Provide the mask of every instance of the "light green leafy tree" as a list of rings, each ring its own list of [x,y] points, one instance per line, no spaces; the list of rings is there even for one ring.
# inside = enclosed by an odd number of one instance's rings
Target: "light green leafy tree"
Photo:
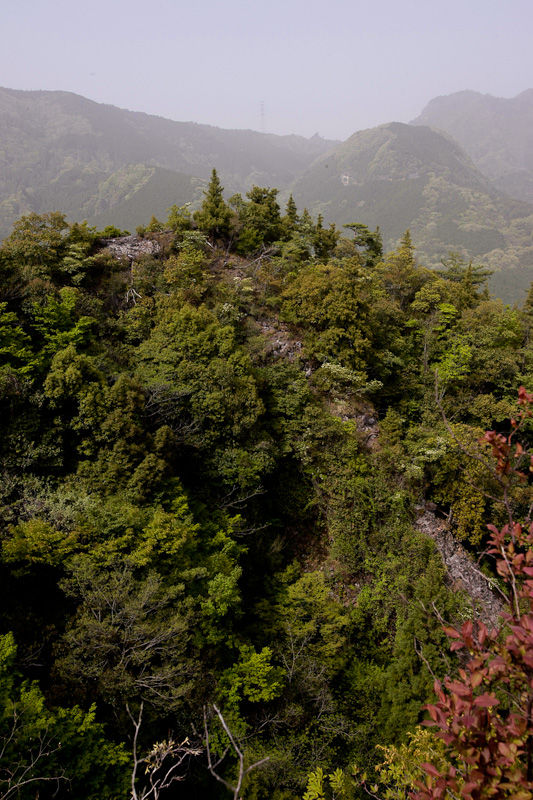
[[[192,228],[192,216],[189,207],[191,203],[187,203],[181,207],[174,204],[167,210],[167,227],[179,234]]]
[[[254,481],[257,472],[268,466],[268,451],[260,447],[242,452],[243,445],[264,410],[248,354],[237,344],[234,326],[222,324],[204,305],[198,309],[186,304],[164,318],[154,329],[150,337],[138,347],[139,374],[158,406],[162,421],[178,433],[187,429],[187,442],[198,447],[209,448],[209,458],[214,469],[224,475],[228,483]],[[173,403],[167,403],[165,398],[173,398]]]
[[[48,788],[52,794],[69,788],[75,796],[95,800],[102,798],[109,800],[125,789],[130,757],[121,745],[116,745],[106,739],[102,725],[97,722],[94,705],[87,713],[76,706],[72,708],[49,708],[36,682],[20,681],[14,668],[16,647],[13,635],[9,633],[0,637],[0,799],[7,800],[16,797],[25,800],[38,796]]]
[[[1,302],[0,307],[0,366],[5,367],[21,376],[31,376],[38,362],[33,352],[29,335],[24,332],[15,313],[7,310],[7,302]]]
[[[33,303],[31,311],[31,327],[38,334],[40,341],[40,355],[45,363],[57,352],[71,345],[77,348],[81,347],[89,338],[94,319],[86,315],[77,316],[76,307],[79,297],[77,288],[65,287],[59,291],[59,298],[49,295],[43,303]]]
[[[337,798],[346,797],[348,792],[348,783],[346,777],[341,769],[337,769],[330,774],[326,775],[321,767],[318,768],[308,776],[308,783],[306,791],[302,800],[337,800]]]
[[[240,650],[240,659],[233,666],[222,674],[219,683],[219,696],[224,699],[224,704],[236,710],[242,700],[247,700],[253,703],[271,701],[280,695],[283,688],[284,670],[272,664],[273,653],[271,647],[263,647],[259,652],[254,648],[248,645],[241,645]]]
[[[66,594],[78,602],[78,612],[65,633],[66,654],[59,660],[59,668],[67,680],[77,682],[94,691],[120,711],[128,700],[146,700],[160,708],[176,711],[192,687],[192,681],[199,667],[194,661],[190,647],[194,611],[186,600],[184,584],[167,587],[155,571],[144,573],[137,568],[132,558],[123,557],[107,564],[98,563],[88,555],[77,555],[70,562],[70,575],[61,585]]]
[[[39,214],[32,212],[16,222],[12,233],[4,241],[1,247],[2,253],[18,267],[27,279],[38,277],[50,277],[53,270],[57,265],[65,249],[66,234],[68,227],[65,216],[58,212]]]
[[[363,383],[366,379],[366,361],[370,351],[371,343],[369,338],[371,334],[369,292],[356,263],[351,262],[343,266],[333,263],[304,266],[283,292],[282,316],[289,322],[306,328],[305,342],[307,354],[314,356],[321,364],[331,360],[358,372]]]

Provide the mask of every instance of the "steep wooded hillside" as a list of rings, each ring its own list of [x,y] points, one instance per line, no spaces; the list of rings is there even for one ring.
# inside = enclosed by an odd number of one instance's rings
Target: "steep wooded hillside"
[[[173,765],[184,797],[225,800],[242,764],[259,764],[233,794],[252,800],[300,800],[312,770],[342,768],[352,797],[352,766],[373,775],[384,745],[398,749],[418,729],[435,682],[459,667],[440,623],[499,617],[489,586],[499,580],[486,554],[488,521],[500,526],[510,517],[525,519],[531,512],[532,488],[510,468],[498,482],[490,442],[505,443],[520,386],[533,384],[533,292],[520,310],[488,298],[485,272],[455,258],[440,275],[419,264],[409,234],[391,252],[384,252],[379,234],[359,224],[345,238],[290,202],[283,214],[273,190],[253,190],[228,207],[215,171],[200,208],[194,216],[179,208],[143,236],[110,237],[54,214],[24,216],[0,249],[0,797],[82,799],[146,798],[161,763]],[[528,417],[512,453],[513,465],[526,464],[533,437]],[[237,744],[234,748],[221,726],[218,710]]]
[[[485,95],[472,91],[461,91],[451,95],[434,98],[411,124],[433,126],[449,133],[459,141],[485,176],[491,180],[495,186],[512,197],[533,203],[533,90],[529,89],[510,99]]]
[[[508,189],[506,174],[527,180],[530,148],[528,125],[532,93],[523,93],[511,103],[466,92],[432,101],[418,121],[449,117],[455,124],[447,127],[469,148],[477,167],[456,140],[427,126],[392,123],[356,133],[344,143],[329,142],[318,137],[277,136],[249,131],[230,131],[193,123],[173,121],[103,105],[66,92],[28,92],[0,89],[0,238],[7,235],[16,219],[23,214],[61,211],[72,221],[85,220],[103,230],[109,223],[131,231],[148,222],[152,214],[163,220],[170,206],[200,205],[208,176],[216,166],[227,197],[249,191],[253,186],[278,187],[282,201],[287,201],[292,190],[298,205],[337,224],[362,223],[372,228],[379,224],[387,247],[394,247],[408,228],[422,263],[436,269],[452,249],[468,260],[482,261],[495,272],[490,289],[507,302],[522,302],[533,275],[533,206],[498,192],[488,178]]]
[[[199,199],[198,184],[209,176],[213,165],[217,167],[229,193],[249,190],[253,184],[285,187],[318,156],[335,144],[317,137],[279,136],[251,131],[230,131],[191,122],[178,122],[97,103],[68,92],[0,90],[0,238],[8,234],[14,221],[23,213],[60,210],[74,220],[86,219],[95,224],[121,224],[132,228],[148,220],[151,213],[161,216],[172,203],[181,204]]]
[[[533,220],[533,208],[527,204],[510,199],[498,193],[476,167],[459,144],[450,137],[427,127],[391,123],[355,134],[338,147],[315,162],[291,188],[297,204],[340,224],[360,222],[372,228],[380,225],[384,241],[388,247],[394,246],[405,230],[409,229],[420,259],[426,266],[436,268],[451,250],[461,250],[464,256],[482,262],[494,270],[505,272],[512,269],[525,269],[517,274],[520,290],[527,288],[533,275],[528,272],[533,256],[530,231]],[[506,295],[506,301],[520,298]]]

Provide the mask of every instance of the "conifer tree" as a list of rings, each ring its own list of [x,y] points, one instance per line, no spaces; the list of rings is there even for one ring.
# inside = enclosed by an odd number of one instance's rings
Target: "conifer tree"
[[[300,220],[297,211],[297,207],[292,195],[291,193],[285,209],[285,214],[282,220],[285,235],[288,239],[298,227]]]
[[[199,211],[195,212],[194,218],[199,228],[209,236],[214,239],[220,239],[225,237],[229,234],[232,213],[230,209],[223,199],[223,188],[220,182],[216,169],[213,169],[210,183],[206,192],[204,190],[204,200]]]
[[[147,232],[153,233],[157,233],[163,231],[164,227],[162,223],[158,220],[153,213],[146,229]]]
[[[354,242],[361,251],[364,261],[365,266],[374,266],[383,257],[383,245],[379,225],[373,233],[366,225],[360,223],[352,223],[342,226],[352,230],[354,234]],[[404,245],[405,236],[409,236],[408,242],[408,246],[412,247],[409,231],[402,238],[402,245]]]
[[[465,275],[469,275],[467,279],[471,284],[473,288],[477,290],[485,286],[489,277],[493,274],[492,270],[486,268],[482,265],[474,265],[471,260],[467,263],[459,251],[450,251],[447,258],[443,258],[441,261],[443,269],[438,272],[447,280],[458,283],[465,283]]]
[[[286,209],[286,216],[292,223],[297,224],[298,220],[297,207],[293,197],[292,192],[287,202]]]
[[[330,258],[334,251],[339,237],[339,233],[333,223],[327,229],[323,227],[323,216],[319,214],[315,227],[313,240],[315,255],[317,259],[325,262]]]

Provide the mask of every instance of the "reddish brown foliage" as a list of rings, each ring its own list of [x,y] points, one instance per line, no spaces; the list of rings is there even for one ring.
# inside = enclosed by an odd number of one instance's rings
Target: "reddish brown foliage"
[[[426,724],[434,726],[449,748],[451,764],[444,774],[430,764],[422,764],[428,777],[417,783],[418,791],[412,794],[413,800],[437,800],[446,796],[459,796],[467,800],[495,799],[530,800],[533,795],[533,525],[525,527],[513,520],[511,506],[505,493],[509,522],[501,531],[490,525],[489,553],[495,557],[498,572],[507,586],[507,612],[502,615],[501,626],[490,632],[482,622],[466,621],[460,629],[444,628],[452,641],[451,650],[465,650],[469,655],[466,665],[454,680],[448,678],[435,684],[437,703],[427,706],[430,717]],[[522,447],[512,439],[531,412],[533,396],[520,387],[518,419],[510,421],[513,429],[509,437],[488,431],[484,438],[491,446],[495,461],[494,476],[503,484],[517,478],[525,480],[527,476],[516,468],[525,455]]]

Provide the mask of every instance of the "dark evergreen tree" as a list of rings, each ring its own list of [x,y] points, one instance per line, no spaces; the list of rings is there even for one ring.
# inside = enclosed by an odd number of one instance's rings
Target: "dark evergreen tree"
[[[332,255],[337,243],[339,237],[339,233],[333,223],[327,229],[323,227],[323,216],[319,215],[315,226],[313,240],[315,255],[318,260],[326,262]]]
[[[201,208],[194,215],[194,219],[201,230],[214,239],[223,239],[229,235],[232,214],[231,210],[224,200],[223,195],[224,190],[220,182],[216,169],[213,169],[210,183],[207,190],[204,193],[204,199]]]
[[[290,238],[293,233],[297,230],[300,220],[297,211],[297,207],[292,195],[291,193],[286,205],[285,214],[282,218],[282,222],[284,230],[284,238]]]
[[[264,246],[283,239],[283,225],[279,205],[277,201],[278,190],[254,186],[246,195],[248,202],[244,202],[239,194],[232,198],[232,204],[237,210],[240,228],[236,248],[237,252],[247,255],[258,251]]]
[[[468,275],[467,281],[477,290],[486,285],[488,279],[494,272],[486,268],[482,265],[474,265],[471,260],[468,263],[458,251],[450,251],[447,258],[443,258],[441,261],[443,269],[438,272],[447,280],[458,283],[464,283],[466,275]]]
[[[351,223],[343,226],[353,231],[354,235],[354,241],[363,256],[363,263],[367,266],[373,266],[383,257],[383,245],[379,225],[373,233],[366,225],[359,223]]]

